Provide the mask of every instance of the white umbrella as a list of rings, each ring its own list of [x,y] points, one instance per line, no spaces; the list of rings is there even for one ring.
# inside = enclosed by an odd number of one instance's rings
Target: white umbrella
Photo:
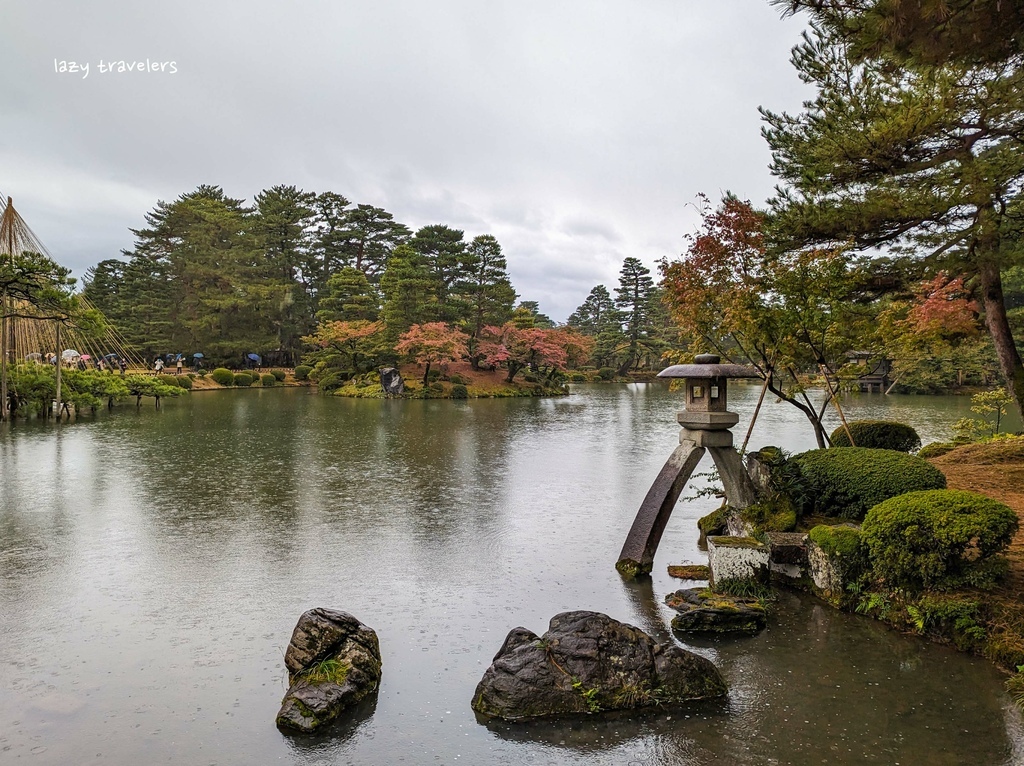
[[[70,359],[74,359],[80,357],[81,355],[77,350],[71,349],[67,349],[62,352],[61,357],[66,360]]]

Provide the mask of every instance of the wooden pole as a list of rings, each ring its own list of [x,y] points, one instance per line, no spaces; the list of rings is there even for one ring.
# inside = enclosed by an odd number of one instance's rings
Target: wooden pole
[[[61,332],[61,325],[58,320],[56,327],[56,342],[57,346],[56,357],[56,415],[58,422],[61,418],[61,399],[62,395],[61,386],[62,380],[61,369],[62,365]]]
[[[856,446],[855,440],[849,427],[842,409],[837,395],[838,391],[833,392],[832,385],[824,365],[819,363],[819,368],[823,375],[829,390],[830,396],[839,416],[843,427],[852,446]]]
[[[741,447],[739,451],[741,455],[745,453],[750,437],[768,388],[771,377],[770,373],[765,378],[759,398],[745,437]]]

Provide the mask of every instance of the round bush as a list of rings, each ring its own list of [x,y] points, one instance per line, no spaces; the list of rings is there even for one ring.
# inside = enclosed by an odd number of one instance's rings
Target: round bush
[[[603,367],[598,370],[598,377],[602,380],[608,381],[612,380],[615,376],[615,369],[610,367]]]
[[[431,369],[427,374],[426,378],[428,383],[432,383],[438,380],[441,376],[441,372],[436,369]]]
[[[175,375],[167,374],[162,374],[157,376],[158,381],[165,385],[177,387],[178,383],[177,379]]]
[[[265,387],[269,387],[273,386],[277,383],[279,379],[273,374],[268,373],[260,375],[260,384]]]
[[[176,383],[179,387],[187,390],[191,390],[193,386],[192,378],[186,375],[176,376]]]
[[[456,373],[450,375],[449,380],[453,385],[466,385],[466,380],[460,375]]]
[[[580,372],[574,372],[569,374],[569,380],[574,383],[584,383],[588,381],[586,375]]]
[[[881,502],[906,492],[921,490],[946,489],[946,479],[942,472],[919,457],[891,450],[856,447],[840,447],[808,451],[790,459],[798,466],[806,488],[801,510],[804,515],[815,514],[858,521],[863,519],[869,509]]]
[[[911,452],[921,447],[921,441],[919,435],[911,426],[894,421],[872,420],[849,421],[848,426],[857,447],[893,450],[903,452]],[[833,447],[853,447],[845,428],[841,426],[830,435]]]
[[[225,368],[217,368],[210,373],[210,377],[217,383],[223,386],[227,386],[234,385],[234,374],[232,371]]]
[[[452,385],[450,395],[452,399],[468,399],[468,391],[465,385],[457,383]]]
[[[310,371],[311,372],[313,367],[306,365],[298,365],[294,371],[296,380],[300,381],[304,381],[308,379]]]
[[[444,392],[444,387],[442,383],[438,381],[435,381],[430,383],[428,387],[431,391],[436,392]]]
[[[990,558],[1007,547],[1018,527],[1018,520],[1014,511],[1005,505],[977,493],[953,490],[914,491],[891,498],[872,507],[864,520],[862,531],[874,574],[885,579],[887,586],[914,590],[990,584],[998,569]]]
[[[237,373],[233,375],[233,382],[235,386],[243,387],[247,387],[251,385],[253,381],[253,377],[247,373]]]
[[[272,370],[270,374],[278,381],[284,381],[286,377],[286,373],[282,370],[276,369]]]

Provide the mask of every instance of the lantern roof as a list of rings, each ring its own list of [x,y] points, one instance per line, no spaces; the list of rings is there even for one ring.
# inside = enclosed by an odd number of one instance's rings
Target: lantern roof
[[[735,364],[721,364],[719,355],[703,354],[695,357],[694,364],[684,364],[671,366],[660,372],[657,377],[668,378],[756,378],[761,376],[754,367]]]

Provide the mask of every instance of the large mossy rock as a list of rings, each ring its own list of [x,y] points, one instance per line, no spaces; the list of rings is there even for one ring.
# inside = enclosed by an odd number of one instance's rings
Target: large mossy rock
[[[379,373],[381,386],[384,393],[389,396],[399,396],[403,394],[405,390],[404,381],[398,369],[391,367],[384,367],[379,369]]]
[[[376,632],[348,613],[326,608],[315,608],[304,613],[297,623],[285,655],[285,664],[289,672],[290,685],[276,720],[279,727],[306,732],[313,732],[334,719],[343,711],[377,689],[381,678],[381,656]]]
[[[574,611],[556,615],[550,622],[548,631],[541,637],[522,627],[512,630],[476,688],[472,704],[474,710],[485,717],[517,720],[620,709],[633,709],[647,706],[722,696],[728,691],[721,674],[711,662],[671,644],[660,644],[640,629],[617,621],[603,614],[586,611]]]
[[[710,634],[735,634],[752,635],[758,633],[766,626],[767,618],[765,608],[759,599],[715,593],[708,589],[682,589],[666,597],[666,605],[680,613],[671,622],[673,630],[683,633]]]

